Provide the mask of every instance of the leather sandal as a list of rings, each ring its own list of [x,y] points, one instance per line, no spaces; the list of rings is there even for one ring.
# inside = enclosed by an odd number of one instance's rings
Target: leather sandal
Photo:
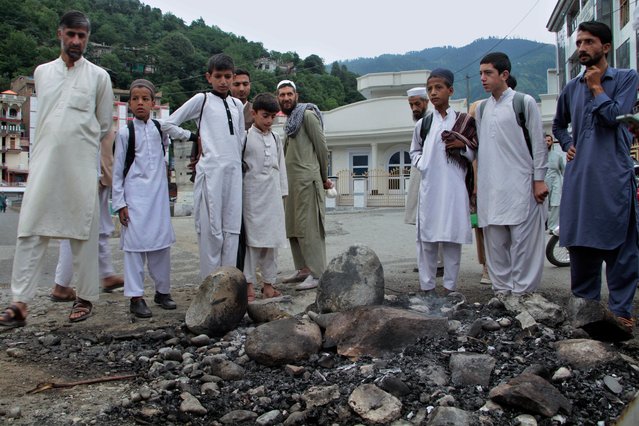
[[[92,310],[93,306],[91,302],[78,298],[73,304],[72,310],[69,316],[69,321],[74,323],[83,321],[87,319],[92,316]]]
[[[7,329],[22,327],[26,325],[26,318],[21,311],[18,306],[14,305],[10,305],[0,316],[0,326]]]

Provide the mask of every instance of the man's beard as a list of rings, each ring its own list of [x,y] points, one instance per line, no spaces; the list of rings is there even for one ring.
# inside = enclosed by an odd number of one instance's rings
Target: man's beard
[[[414,111],[413,113],[413,117],[414,121],[417,121],[423,117],[424,113],[424,111],[419,112]]]
[[[285,115],[289,116],[295,108],[297,106],[297,102],[295,101],[291,103],[291,107],[289,108],[285,108],[281,103],[280,106],[281,110]]]
[[[603,53],[599,53],[598,55],[592,56],[588,55],[584,55],[583,60],[582,57],[579,58],[580,64],[585,66],[588,67],[598,64],[603,57]]]
[[[74,62],[78,60],[83,56],[84,53],[85,52],[79,49],[72,49],[70,45],[66,46],[62,43],[61,42],[61,46],[63,50],[70,59]]]

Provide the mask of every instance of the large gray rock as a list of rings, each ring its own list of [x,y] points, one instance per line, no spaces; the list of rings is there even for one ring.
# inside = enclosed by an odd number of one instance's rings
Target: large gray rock
[[[617,352],[612,349],[610,345],[599,341],[587,339],[572,339],[556,342],[554,345],[559,357],[574,367],[581,369],[587,369],[601,364],[610,362],[615,360],[618,356]]]
[[[502,301],[507,310],[518,313],[525,312],[529,314],[538,322],[551,327],[556,327],[565,321],[566,316],[563,308],[558,305],[547,300],[541,294],[535,293],[532,293],[519,296],[509,296],[502,299]]]
[[[288,318],[265,323],[255,328],[247,337],[245,344],[246,354],[252,359],[261,364],[270,366],[283,365],[306,359],[311,355],[316,353],[321,349],[322,339],[321,330],[315,322],[305,319]]]
[[[189,330],[196,334],[206,334],[210,336],[222,335],[235,328],[246,313],[247,305],[247,285],[244,275],[237,269],[233,267],[221,267],[208,276],[202,283],[186,313],[185,322]]]
[[[560,393],[554,386],[544,379],[538,376],[530,374],[523,374],[510,380],[506,384],[501,384],[494,388],[489,393],[489,397],[495,402],[501,405],[507,405],[515,408],[549,417],[554,416],[561,409],[568,413],[572,411],[572,406],[569,400]]]
[[[387,424],[399,418],[401,414],[402,403],[394,396],[382,390],[373,384],[364,384],[357,387],[350,395],[348,401],[349,406],[362,418],[372,423],[379,424]]]
[[[592,339],[611,342],[628,340],[633,338],[633,334],[629,332],[620,325],[613,314],[600,302],[595,300],[588,300],[571,296],[568,305],[568,317],[574,327],[583,329]]]
[[[451,379],[454,384],[460,386],[471,386],[480,385],[485,387],[489,386],[490,377],[497,361],[492,357],[488,355],[469,353],[458,353],[452,355],[450,361]]]
[[[469,413],[461,409],[453,407],[446,407],[440,406],[433,410],[428,418],[427,426],[467,426],[471,425],[473,416]]]
[[[400,351],[420,338],[428,337],[445,336],[448,332],[448,320],[444,317],[434,317],[412,311],[384,306],[368,306],[364,307],[358,307],[348,311],[337,313],[327,325],[325,333],[325,341],[337,347],[337,352],[342,356],[354,357],[366,355],[373,356],[381,356]]]
[[[321,276],[317,292],[316,303],[321,313],[344,311],[358,306],[379,305],[383,303],[384,297],[384,277],[383,268],[379,259],[375,253],[367,247],[362,245],[353,245],[344,252],[331,260],[327,268]]]

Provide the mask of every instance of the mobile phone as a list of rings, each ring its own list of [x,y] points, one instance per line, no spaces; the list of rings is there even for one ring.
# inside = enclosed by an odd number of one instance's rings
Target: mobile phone
[[[624,114],[626,115],[621,115],[616,117],[616,121],[627,124],[632,124],[639,125],[639,114]]]

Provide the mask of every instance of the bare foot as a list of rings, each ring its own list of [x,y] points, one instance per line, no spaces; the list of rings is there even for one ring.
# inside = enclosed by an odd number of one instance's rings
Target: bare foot
[[[54,301],[60,301],[71,302],[75,300],[76,294],[73,288],[69,287],[64,287],[56,283],[49,297]]]
[[[256,297],[254,288],[253,283],[247,283],[247,298],[249,303],[254,302]]]
[[[280,291],[273,286],[272,284],[268,283],[263,283],[262,292],[262,296],[264,299],[278,297],[282,295]]]

